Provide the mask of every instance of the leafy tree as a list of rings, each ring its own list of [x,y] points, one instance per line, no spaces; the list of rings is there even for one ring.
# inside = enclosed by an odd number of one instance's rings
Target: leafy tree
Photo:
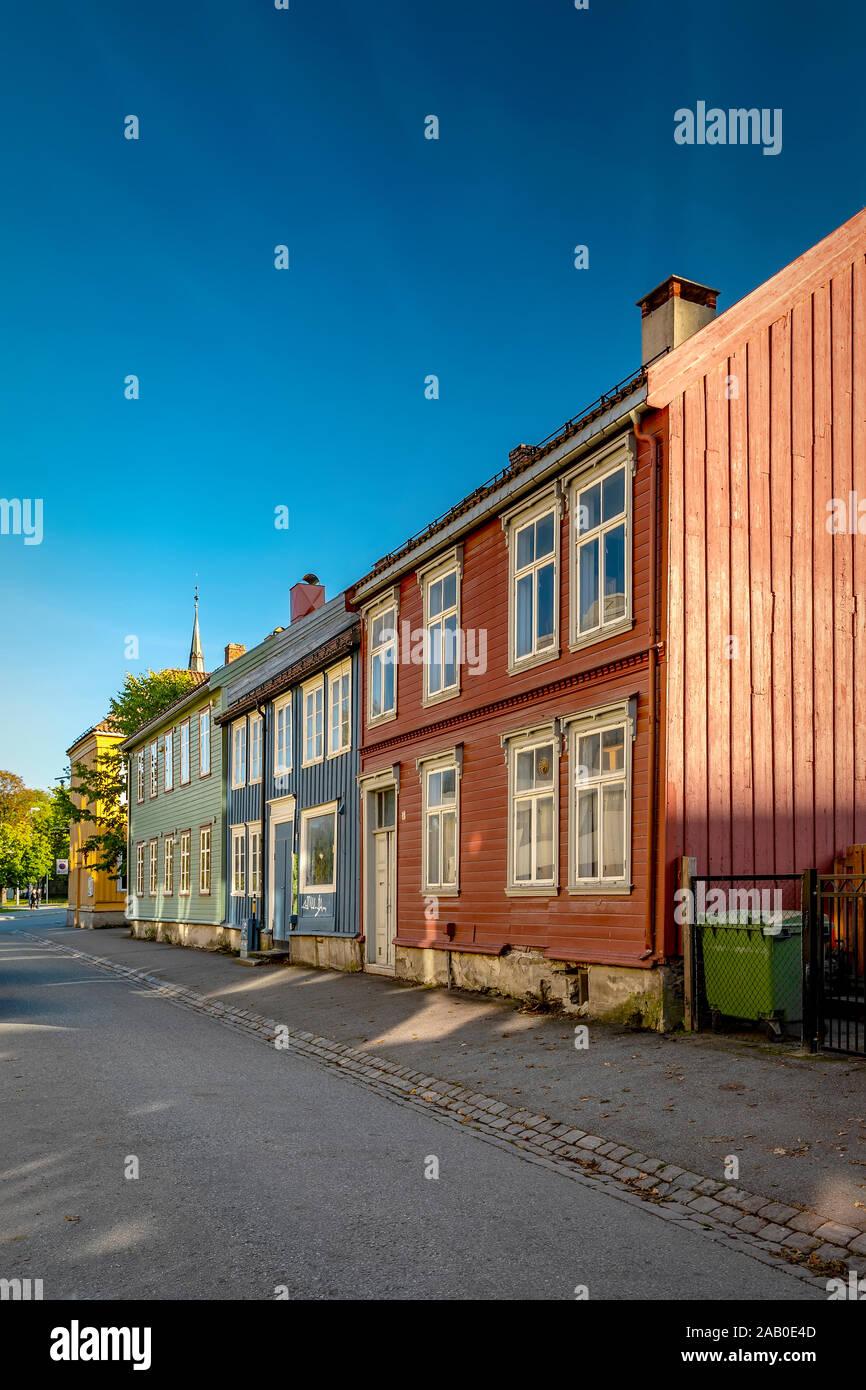
[[[127,830],[126,779],[126,760],[116,745],[97,755],[92,765],[74,761],[69,772],[69,787],[61,786],[57,798],[68,823],[91,822],[94,828],[81,847],[90,867],[105,871],[113,878],[120,877],[125,863]],[[127,738],[188,693],[198,682],[189,670],[168,669],[160,672],[149,671],[140,675],[127,673],[121,691],[109,701],[108,719],[112,728]]]
[[[28,789],[20,776],[9,771],[0,771],[0,824],[14,824],[23,821],[37,798],[44,794]]]
[[[4,899],[6,889],[10,887],[18,889],[23,883],[27,882],[27,868],[26,859],[33,837],[33,833],[30,827],[22,821],[15,822],[3,821],[0,825],[0,888]]]

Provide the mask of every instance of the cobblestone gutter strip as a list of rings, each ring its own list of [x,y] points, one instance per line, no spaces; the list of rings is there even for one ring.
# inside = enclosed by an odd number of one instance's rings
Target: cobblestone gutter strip
[[[808,1210],[770,1201],[766,1197],[710,1179],[541,1115],[515,1109],[498,1100],[399,1065],[373,1053],[298,1030],[254,1012],[207,999],[204,995],[149,974],[23,931],[16,934],[60,954],[80,959],[152,990],[176,1004],[204,1014],[273,1047],[278,1035],[286,1049],[337,1069],[343,1075],[392,1100],[406,1104],[441,1122],[470,1127],[482,1139],[515,1149],[523,1157],[632,1204],[648,1204],[655,1215],[702,1233],[732,1248],[778,1266],[826,1293],[826,1278],[866,1273],[866,1214],[860,1227],[847,1227]]]

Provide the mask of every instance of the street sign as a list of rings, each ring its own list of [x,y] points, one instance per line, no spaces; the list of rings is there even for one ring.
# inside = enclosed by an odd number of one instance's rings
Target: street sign
[[[66,859],[56,859],[56,875],[68,874],[69,870],[69,861]]]

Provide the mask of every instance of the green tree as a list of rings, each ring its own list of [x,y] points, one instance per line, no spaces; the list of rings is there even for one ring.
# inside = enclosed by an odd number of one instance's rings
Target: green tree
[[[127,761],[116,746],[97,755],[92,765],[74,761],[69,770],[69,787],[62,786],[58,793],[59,802],[67,822],[92,822],[94,829],[81,846],[92,867],[106,872],[114,879],[124,873],[127,835]],[[109,701],[108,719],[112,728],[127,738],[188,693],[198,682],[189,670],[168,669],[160,672],[149,671],[140,675],[127,673],[121,691]]]
[[[0,898],[4,899],[7,888],[19,889],[27,880],[26,860],[33,836],[31,828],[22,821],[15,822],[3,821],[0,825]]]

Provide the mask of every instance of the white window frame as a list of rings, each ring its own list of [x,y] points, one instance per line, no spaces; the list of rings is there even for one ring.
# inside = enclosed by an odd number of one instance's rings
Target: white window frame
[[[246,896],[247,878],[247,848],[246,844],[247,828],[245,824],[231,826],[231,859],[230,863],[231,883],[231,898],[242,898]]]
[[[312,766],[324,761],[326,736],[325,721],[325,702],[324,675],[321,674],[302,685],[301,690],[302,722],[302,767]],[[307,707],[308,697],[320,695],[321,709],[317,712],[314,704],[313,719],[319,713],[321,720],[320,747],[318,752],[315,751],[315,726],[314,730],[314,755],[309,757],[307,751],[308,712]]]
[[[150,775],[150,799],[156,799],[158,795],[159,773],[159,743],[157,738],[150,742],[149,749]]]
[[[181,786],[189,785],[191,781],[191,730],[190,719],[187,718],[179,724],[179,773]],[[186,776],[183,775],[186,769]]]
[[[301,813],[299,850],[299,894],[336,894],[338,871],[338,843],[339,803],[335,800],[318,806],[305,808]],[[334,823],[334,855],[333,884],[329,886],[307,882],[307,854],[306,827],[310,819],[332,814]]]
[[[578,895],[628,895],[631,891],[633,775],[633,747],[637,730],[637,698],[627,700],[568,715],[562,721],[568,737],[569,793],[568,828],[569,844],[569,892]],[[618,785],[622,783],[625,787],[624,806],[624,827],[625,833],[624,874],[618,878],[597,877],[593,879],[578,877],[578,791],[589,786]],[[581,737],[619,727],[624,727],[624,768],[622,774],[605,778],[603,771],[596,777],[578,780],[580,774],[579,757],[579,741]],[[598,834],[601,839],[603,822],[600,818]],[[599,870],[603,866],[599,855]]]
[[[230,784],[232,790],[243,788],[247,785],[247,720],[244,716],[232,723],[231,728],[230,757],[231,757]],[[238,757],[238,748],[242,744],[242,757]]]
[[[167,729],[164,735],[164,791],[169,792],[173,790],[174,754],[174,729]]]
[[[248,785],[252,786],[260,784],[263,778],[264,762],[264,724],[262,715],[256,712],[249,715],[248,720],[248,733],[249,757],[248,770],[249,778]],[[257,775],[254,770],[254,757],[256,730],[258,731],[258,756],[259,766]]]
[[[559,803],[559,776],[560,738],[554,722],[502,735],[502,742],[505,747],[508,773],[507,854],[507,895],[537,897],[557,895],[559,880],[559,838],[560,826]],[[537,800],[541,794],[553,796],[553,853],[552,880],[517,880],[515,876],[515,840],[517,824],[517,801]],[[547,744],[552,745],[552,787],[550,793],[516,793],[516,767],[518,754]]]
[[[327,742],[327,758],[333,758],[350,751],[352,744],[352,665],[351,658],[347,658],[327,671],[328,699]],[[337,747],[332,746],[333,742],[335,711],[339,714],[338,728],[340,732],[340,741]],[[347,742],[342,741],[343,705],[347,715]],[[342,689],[345,680],[346,691],[344,696]]]
[[[142,841],[137,843],[136,848],[136,896],[142,899],[145,895],[145,883],[146,879],[145,862],[145,856],[146,842]]]
[[[530,502],[508,512],[501,518],[509,552],[508,595],[508,674],[518,674],[537,665],[557,659],[560,655],[561,601],[561,567],[560,558],[563,499],[557,484]],[[517,568],[518,532],[542,519],[549,513],[553,514],[553,604],[554,626],[553,643],[539,648],[536,636],[532,651],[522,656],[517,656],[517,588],[519,579],[529,574],[537,576],[539,569],[551,562],[546,555],[542,563],[535,559],[530,565]],[[533,582],[533,615],[537,610],[537,582]]]
[[[165,837],[163,849],[163,868],[164,896],[173,896],[174,892],[174,847],[175,841],[174,836],[169,835]]]
[[[247,823],[248,838],[247,855],[247,880],[248,896],[255,899],[261,896],[261,823]]]
[[[212,707],[209,705],[199,711],[199,778],[205,778],[210,776],[212,771]],[[205,767],[204,752],[207,748],[207,764]],[[203,736],[206,729],[206,737]]]
[[[424,649],[422,705],[427,706],[455,698],[461,693],[463,644],[462,623],[462,590],[463,568],[462,544],[417,571],[416,575],[422,590]],[[456,622],[455,682],[434,692],[430,690],[431,655],[432,651],[431,627],[444,624],[445,619],[453,612]],[[434,616],[430,615],[430,594],[432,587],[452,573],[455,575],[455,603]]]
[[[178,896],[190,896],[191,890],[191,830],[181,831],[179,837],[179,873]]]
[[[273,702],[273,738],[274,778],[292,771],[292,692],[280,697]],[[280,732],[283,736],[283,747],[281,752],[280,745]]]
[[[211,892],[212,862],[213,825],[200,826],[199,867],[199,896],[209,896]]]
[[[136,757],[137,779],[137,804],[143,804],[145,799],[145,756],[146,750],[143,748],[137,751]]]
[[[634,462],[632,452],[620,443],[614,450],[569,479],[569,543],[570,551],[569,592],[570,596],[569,647],[572,652],[633,628],[633,492]],[[621,616],[599,624],[586,632],[580,632],[580,581],[579,548],[596,534],[600,539],[607,530],[623,523],[625,527],[624,547],[625,567],[625,612]],[[580,494],[620,469],[624,471],[625,511],[582,536],[579,532],[580,516]],[[600,611],[603,616],[604,602],[602,567],[600,562]]]
[[[159,886],[159,843],[157,838],[151,838],[149,842],[148,871],[148,897],[157,897]]]
[[[425,895],[433,895],[439,898],[455,898],[459,896],[460,876],[460,838],[461,822],[460,809],[462,768],[455,749],[417,760],[422,790],[422,873],[421,892]],[[444,771],[453,771],[455,776],[455,797],[454,801],[455,825],[455,877],[453,883],[443,884],[432,881],[430,877],[428,822],[433,815],[441,815],[443,809],[449,809],[448,805],[431,808],[429,804],[429,783],[431,776]],[[440,829],[440,861],[442,842]]]
[[[367,727],[374,727],[391,721],[397,718],[398,700],[400,643],[399,624],[400,620],[399,595],[396,586],[363,610],[367,638],[366,649]],[[373,672],[376,658],[393,649],[394,693],[393,706],[383,710],[378,714],[373,714]],[[393,634],[391,639],[375,648],[372,644],[373,629],[375,621],[386,614],[393,609],[393,627],[385,629]]]

